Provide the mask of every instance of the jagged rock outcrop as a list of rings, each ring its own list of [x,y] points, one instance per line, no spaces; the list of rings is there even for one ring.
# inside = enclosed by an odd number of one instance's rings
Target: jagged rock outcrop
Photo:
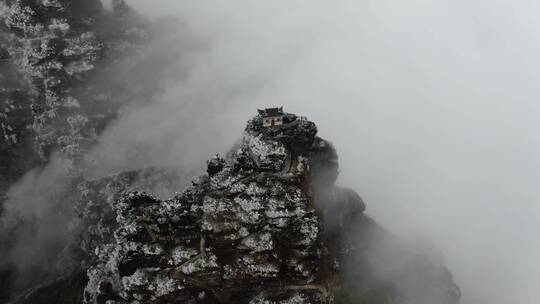
[[[144,191],[153,193],[162,197],[168,197],[175,193],[178,186],[183,184],[190,179],[179,172],[179,168],[161,167],[156,167],[124,172],[92,180],[84,181],[78,185],[79,198],[75,208],[76,218],[72,221],[71,226],[74,241],[67,247],[61,260],[65,269],[67,260],[73,261],[73,270],[87,267],[95,263],[94,250],[101,244],[109,242],[113,239],[113,233],[116,228],[116,215],[112,208],[122,196],[133,191]]]
[[[259,116],[248,123],[241,145],[225,158],[217,156],[208,162],[208,173],[195,179],[183,193],[170,200],[161,201],[147,194],[136,192],[125,196],[113,206],[118,224],[112,242],[103,244],[96,249],[99,263],[89,269],[89,283],[85,291],[86,303],[103,300],[103,287],[109,285],[114,292],[106,292],[133,303],[328,303],[333,299],[332,287],[337,281],[325,241],[321,215],[314,206],[309,160],[312,151],[321,145],[321,140],[315,137],[317,130],[313,122],[287,114],[289,124],[278,128],[263,128]]]

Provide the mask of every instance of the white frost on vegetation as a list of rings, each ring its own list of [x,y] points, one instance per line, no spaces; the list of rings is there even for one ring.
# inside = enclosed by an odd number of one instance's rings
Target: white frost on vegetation
[[[148,290],[154,291],[154,296],[159,297],[164,296],[185,288],[183,285],[179,284],[179,281],[173,279],[166,275],[161,274],[156,276],[154,280],[152,281],[148,287]]]
[[[298,293],[296,293],[288,298],[286,299],[279,300],[275,301],[272,301],[267,299],[268,295],[264,292],[259,294],[250,301],[249,304],[306,304],[308,303],[306,298],[302,295]]]
[[[127,289],[133,289],[139,287],[146,286],[149,282],[149,277],[148,273],[146,269],[138,269],[130,276],[126,276],[122,278],[122,283],[124,288]]]
[[[261,252],[268,251],[274,249],[274,243],[272,238],[272,234],[269,232],[265,232],[260,234],[253,234],[245,238],[241,242],[241,244],[255,252]]]
[[[69,31],[71,28],[71,27],[67,22],[67,20],[63,19],[52,19],[50,25],[49,23],[48,29],[51,31],[59,31],[64,35],[66,35]]]
[[[206,254],[198,257],[185,263],[178,268],[182,273],[187,274],[191,274],[204,271],[215,268],[220,267],[217,263],[217,257],[213,254]]]
[[[176,266],[177,266],[187,261],[194,256],[198,254],[198,252],[196,249],[179,245],[172,250],[170,254],[171,258],[170,257],[169,264]]]

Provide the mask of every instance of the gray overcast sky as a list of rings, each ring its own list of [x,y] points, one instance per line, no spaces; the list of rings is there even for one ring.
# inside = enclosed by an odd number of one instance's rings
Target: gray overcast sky
[[[193,34],[207,44],[207,48],[194,58],[187,79],[171,83],[162,99],[153,106],[134,111],[110,130],[110,141],[122,134],[129,142],[133,121],[140,129],[153,131],[137,135],[137,140],[154,147],[157,142],[163,149],[149,153],[155,162],[173,158],[202,161],[216,151],[225,150],[238,137],[242,127],[258,106],[284,105],[287,110],[308,116],[319,125],[321,135],[335,142],[341,161],[341,183],[355,188],[367,201],[369,214],[392,231],[407,235],[422,235],[431,239],[441,249],[464,294],[463,304],[536,304],[540,298],[540,202],[539,90],[540,76],[540,3],[536,1],[464,0],[440,1],[414,0],[273,1],[253,0],[210,1],[190,0],[130,0],[143,15],[157,16],[171,14],[182,18]],[[189,126],[195,137],[203,136],[208,140],[186,144],[186,132],[178,132],[178,122],[189,117],[199,118]],[[149,113],[160,118],[159,126],[145,124],[140,118]]]

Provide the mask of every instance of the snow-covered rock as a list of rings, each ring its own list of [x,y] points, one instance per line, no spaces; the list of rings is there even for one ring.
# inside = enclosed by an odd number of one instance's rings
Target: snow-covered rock
[[[208,162],[208,173],[198,178],[181,194],[170,200],[161,201],[143,193],[130,193],[113,205],[118,225],[113,239],[99,246],[99,252],[113,252],[109,255],[99,254],[97,264],[88,270],[91,282],[108,282],[117,288],[116,292],[128,302],[134,303],[188,299],[194,303],[212,303],[226,300],[223,296],[225,286],[231,303],[326,303],[332,299],[332,293],[327,291],[332,282],[327,280],[330,276],[321,274],[329,269],[321,216],[315,208],[310,181],[309,159],[316,132],[314,125],[306,120],[290,125],[279,132],[269,132],[258,127],[261,117],[256,117],[248,123],[241,146],[227,158],[215,157]],[[95,283],[86,288],[88,303],[100,295]],[[142,244],[156,244],[161,250],[141,250]],[[169,284],[155,284],[156,278]],[[260,291],[266,289],[275,291],[267,294]],[[307,124],[313,128],[304,128]]]

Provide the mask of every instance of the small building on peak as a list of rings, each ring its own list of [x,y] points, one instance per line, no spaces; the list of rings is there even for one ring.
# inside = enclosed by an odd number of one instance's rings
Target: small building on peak
[[[263,110],[258,110],[259,116],[261,116],[263,120],[263,127],[267,127],[280,126],[284,124],[283,119],[285,115],[283,111],[283,107],[278,107],[280,108],[267,108]]]

